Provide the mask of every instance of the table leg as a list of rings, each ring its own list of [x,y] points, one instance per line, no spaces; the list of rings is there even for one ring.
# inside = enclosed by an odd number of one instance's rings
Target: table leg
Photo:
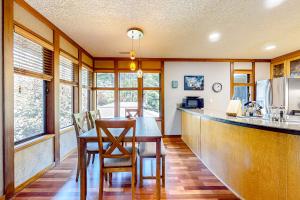
[[[161,173],[160,174],[161,169],[160,171],[161,155],[161,139],[157,139],[156,144],[156,199],[159,200],[160,200],[161,190],[161,186],[160,182],[161,183],[160,179]]]
[[[85,200],[86,198],[87,191],[86,168],[86,144],[85,140],[81,139],[80,140],[79,156],[80,162],[80,198],[81,200]]]

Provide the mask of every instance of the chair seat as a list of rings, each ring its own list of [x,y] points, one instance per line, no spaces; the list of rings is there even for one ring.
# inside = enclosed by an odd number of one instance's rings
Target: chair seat
[[[104,158],[104,167],[130,167],[132,166],[132,162],[131,158]],[[112,155],[119,154],[121,154],[119,150],[119,149],[116,148],[113,152]],[[123,147],[130,153],[132,153],[132,147]],[[137,152],[137,149],[136,150]]]
[[[99,151],[98,143],[96,142],[88,142],[87,145],[87,151]],[[108,142],[104,142],[103,144],[103,148],[106,149],[108,148],[109,144]]]
[[[156,157],[156,143],[154,142],[141,142],[140,144],[139,142],[139,147],[138,152],[141,157]],[[161,142],[161,155],[164,156],[166,155],[166,150],[164,145],[162,141]]]

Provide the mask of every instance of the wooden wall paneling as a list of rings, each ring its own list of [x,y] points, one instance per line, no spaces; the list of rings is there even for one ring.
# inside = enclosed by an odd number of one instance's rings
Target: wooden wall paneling
[[[175,62],[271,62],[271,59],[247,59],[221,58],[139,58],[139,60],[144,61],[156,61]],[[127,57],[94,57],[95,60],[113,60],[115,59],[121,61],[127,61],[130,59]]]
[[[300,50],[297,50],[292,52],[276,57],[272,59],[271,60],[272,65],[274,63],[282,62],[289,59],[293,59],[292,58],[300,56]]]
[[[164,61],[161,61],[161,73],[160,78],[161,78],[160,82],[160,86],[161,90],[160,89],[161,101],[160,100],[161,109],[160,107],[161,113],[161,127],[162,135],[165,136],[165,113],[164,115],[165,111],[165,97],[164,93],[165,95],[164,88]]]
[[[93,88],[97,87],[96,86],[96,80],[95,65],[95,60],[93,60],[93,73],[92,80],[93,78],[92,83],[92,89],[89,91],[91,91],[90,98],[91,96],[90,103],[91,107],[90,108],[91,110],[95,110],[97,109],[96,102],[96,92]]]
[[[232,100],[234,93],[234,62],[230,62],[230,97]]]
[[[256,97],[256,84],[255,73],[256,69],[255,71],[256,65],[255,67],[255,62],[252,62],[252,68],[251,81],[252,79],[251,83],[253,83],[252,92],[253,96],[252,94],[252,100],[255,101]]]
[[[14,27],[14,31],[19,34],[26,38],[31,40],[39,44],[48,49],[53,51],[53,43],[52,43],[43,37],[36,33],[32,31],[26,27],[19,23],[15,21],[14,22],[15,26]]]
[[[47,129],[47,133],[53,134],[55,135],[54,142],[54,157],[55,165],[58,165],[60,162],[60,134],[59,130],[60,125],[59,118],[59,106],[60,84],[60,73],[59,58],[60,54],[59,47],[59,33],[56,31],[54,31],[54,42],[53,63],[53,78],[49,85],[49,92],[47,96],[47,126],[46,124]]]
[[[79,49],[80,49],[86,54],[91,57],[92,57],[90,54],[77,43],[61,30],[51,22],[45,17],[33,8],[27,3],[23,0],[15,0],[15,2],[26,10],[31,14],[34,16],[49,27],[50,28],[57,32],[68,41],[73,45]]]
[[[227,124],[206,119],[201,119],[201,159],[210,170],[225,183],[243,199],[286,199],[287,175],[287,134],[283,134],[275,132],[267,131]]]
[[[115,101],[114,103],[115,109],[114,107],[115,111],[115,117],[119,116],[120,112],[119,105],[119,89],[118,91],[119,86],[118,85],[119,81],[118,62],[117,60],[114,60],[114,79],[115,77],[114,82],[114,97]]]
[[[143,114],[143,78],[138,78],[138,106],[139,116],[142,116]],[[137,69],[142,66],[142,62],[140,61],[138,61],[137,64],[138,68],[137,66]]]
[[[83,65],[82,58],[82,53],[80,49],[78,52],[78,94],[77,98],[78,104],[77,103],[78,108],[78,112],[81,112],[82,110],[82,69]]]
[[[3,58],[3,74],[5,78],[1,80],[3,84],[3,113],[4,117],[3,122],[3,143],[4,153],[3,151],[4,159],[4,167],[3,171],[4,177],[4,191],[7,199],[13,196],[15,190],[14,185],[14,104],[14,79],[13,56],[13,0],[2,0],[3,22],[3,30],[2,34],[3,44],[2,48]]]
[[[300,137],[298,136],[292,135],[288,135],[288,140],[287,159],[287,173],[288,171],[287,178],[287,199],[296,199],[300,197],[300,186],[299,182],[300,178],[300,172],[299,168],[300,164]]]

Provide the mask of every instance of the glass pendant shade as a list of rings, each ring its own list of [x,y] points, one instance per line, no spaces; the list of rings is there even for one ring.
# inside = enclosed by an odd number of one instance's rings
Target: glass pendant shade
[[[142,78],[143,76],[143,72],[140,68],[137,72],[137,76],[138,78]]]
[[[130,69],[131,71],[135,71],[136,70],[136,66],[135,62],[132,61],[130,64]]]
[[[136,56],[136,52],[133,50],[131,51],[130,52],[130,56],[131,60],[134,60]]]

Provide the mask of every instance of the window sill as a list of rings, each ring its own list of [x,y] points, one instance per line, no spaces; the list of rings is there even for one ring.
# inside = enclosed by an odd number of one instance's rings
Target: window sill
[[[60,134],[63,134],[67,133],[71,131],[75,131],[74,127],[72,124],[71,126],[64,128],[59,131]]]
[[[15,153],[23,150],[40,143],[52,138],[54,138],[55,135],[53,134],[47,134],[42,136],[41,136],[37,138],[31,140],[23,143],[21,144],[15,145],[14,150]]]

